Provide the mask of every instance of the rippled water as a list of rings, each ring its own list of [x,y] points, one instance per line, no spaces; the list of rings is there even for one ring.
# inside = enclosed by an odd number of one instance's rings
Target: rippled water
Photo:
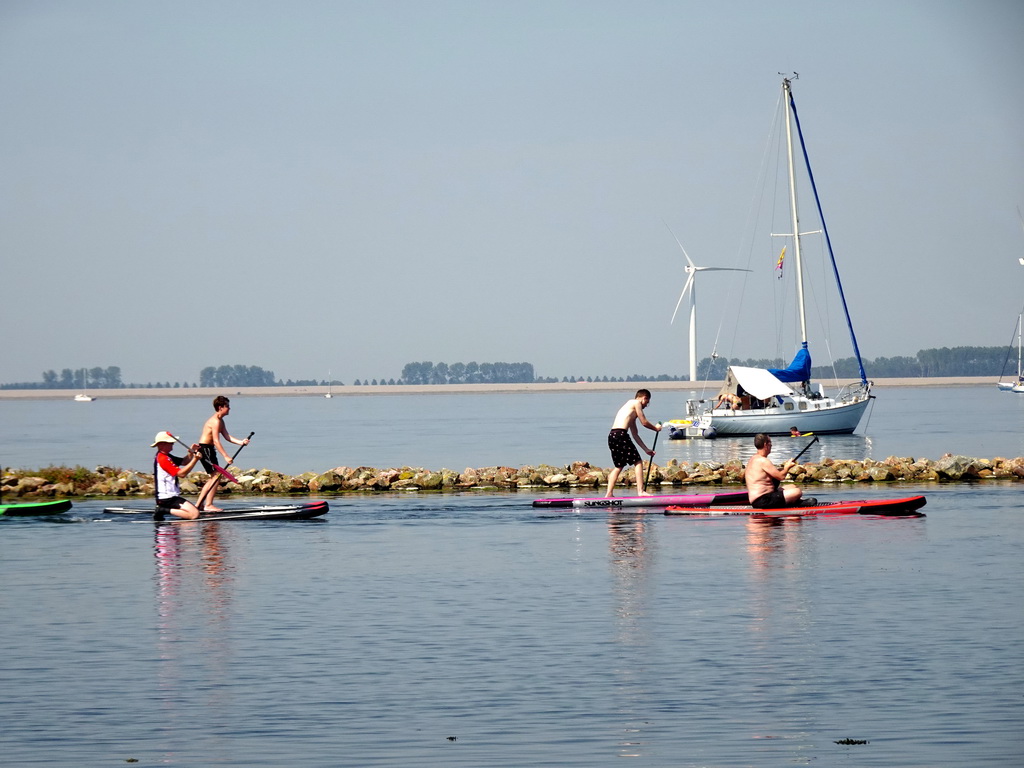
[[[1,680],[0,752],[4,765],[109,765],[328,766],[590,766],[620,764],[626,757],[643,766],[1011,766],[1022,761],[1024,666],[1019,645],[1024,628],[1019,485],[928,486],[927,518],[848,517],[795,520],[770,526],[734,518],[707,520],[645,515],[535,511],[523,494],[393,495],[338,500],[327,517],[317,521],[162,525],[102,514],[103,502],[83,502],[66,517],[0,520]]]

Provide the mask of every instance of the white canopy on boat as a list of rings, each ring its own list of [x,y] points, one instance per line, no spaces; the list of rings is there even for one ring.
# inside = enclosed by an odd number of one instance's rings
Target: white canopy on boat
[[[731,393],[737,393],[740,386],[747,393],[760,400],[767,400],[776,395],[785,396],[792,396],[796,393],[785,383],[781,381],[765,369],[739,366],[730,366],[727,372],[725,382],[720,394]]]

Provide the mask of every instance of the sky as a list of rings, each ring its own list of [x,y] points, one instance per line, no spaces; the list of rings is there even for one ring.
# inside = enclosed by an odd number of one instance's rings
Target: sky
[[[0,358],[0,382],[39,381],[45,369],[120,366],[124,382],[196,382],[207,365],[258,365],[282,379],[398,379],[406,362],[530,362],[546,378],[688,373],[687,316],[669,322],[686,277],[676,236],[697,265],[751,268],[770,282],[780,243],[747,234],[784,73],[798,72],[794,93],[861,351],[868,358],[910,355],[928,347],[1008,345],[1024,302],[1024,225],[1024,5],[1016,0],[928,0],[732,2],[552,0],[318,2],[285,0],[120,1],[8,0],[0,6],[0,316],[5,352]],[[772,326],[775,286],[733,273],[698,274],[698,356],[790,357],[796,342]],[[850,355],[849,345],[831,325],[823,346],[812,346],[815,364]]]

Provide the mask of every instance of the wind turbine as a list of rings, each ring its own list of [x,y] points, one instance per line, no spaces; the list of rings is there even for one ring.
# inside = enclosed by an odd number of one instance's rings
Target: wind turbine
[[[690,381],[697,381],[696,348],[696,318],[695,277],[697,272],[708,271],[735,271],[752,272],[748,269],[713,267],[698,267],[693,262],[679,240],[669,227],[669,229],[687,260],[685,270],[688,275],[686,282],[675,307],[670,324],[674,323],[675,318],[682,303],[684,297],[689,291],[689,359]]]

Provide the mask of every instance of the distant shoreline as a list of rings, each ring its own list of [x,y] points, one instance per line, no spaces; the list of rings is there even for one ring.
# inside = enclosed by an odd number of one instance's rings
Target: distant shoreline
[[[468,394],[511,394],[565,392],[621,392],[629,394],[642,387],[655,392],[717,392],[724,382],[638,381],[634,382],[607,382],[495,384],[389,385],[331,386],[332,397],[345,397],[375,395]],[[328,386],[267,387],[139,388],[89,390],[88,394],[97,399],[188,398],[210,398],[220,395],[243,397],[324,397],[328,391]],[[996,379],[990,376],[978,377],[882,378],[872,380],[875,388],[902,387],[995,386]],[[0,390],[0,400],[72,400],[81,390]],[[850,379],[839,381],[840,386],[857,382]],[[830,390],[835,384],[823,382]]]

